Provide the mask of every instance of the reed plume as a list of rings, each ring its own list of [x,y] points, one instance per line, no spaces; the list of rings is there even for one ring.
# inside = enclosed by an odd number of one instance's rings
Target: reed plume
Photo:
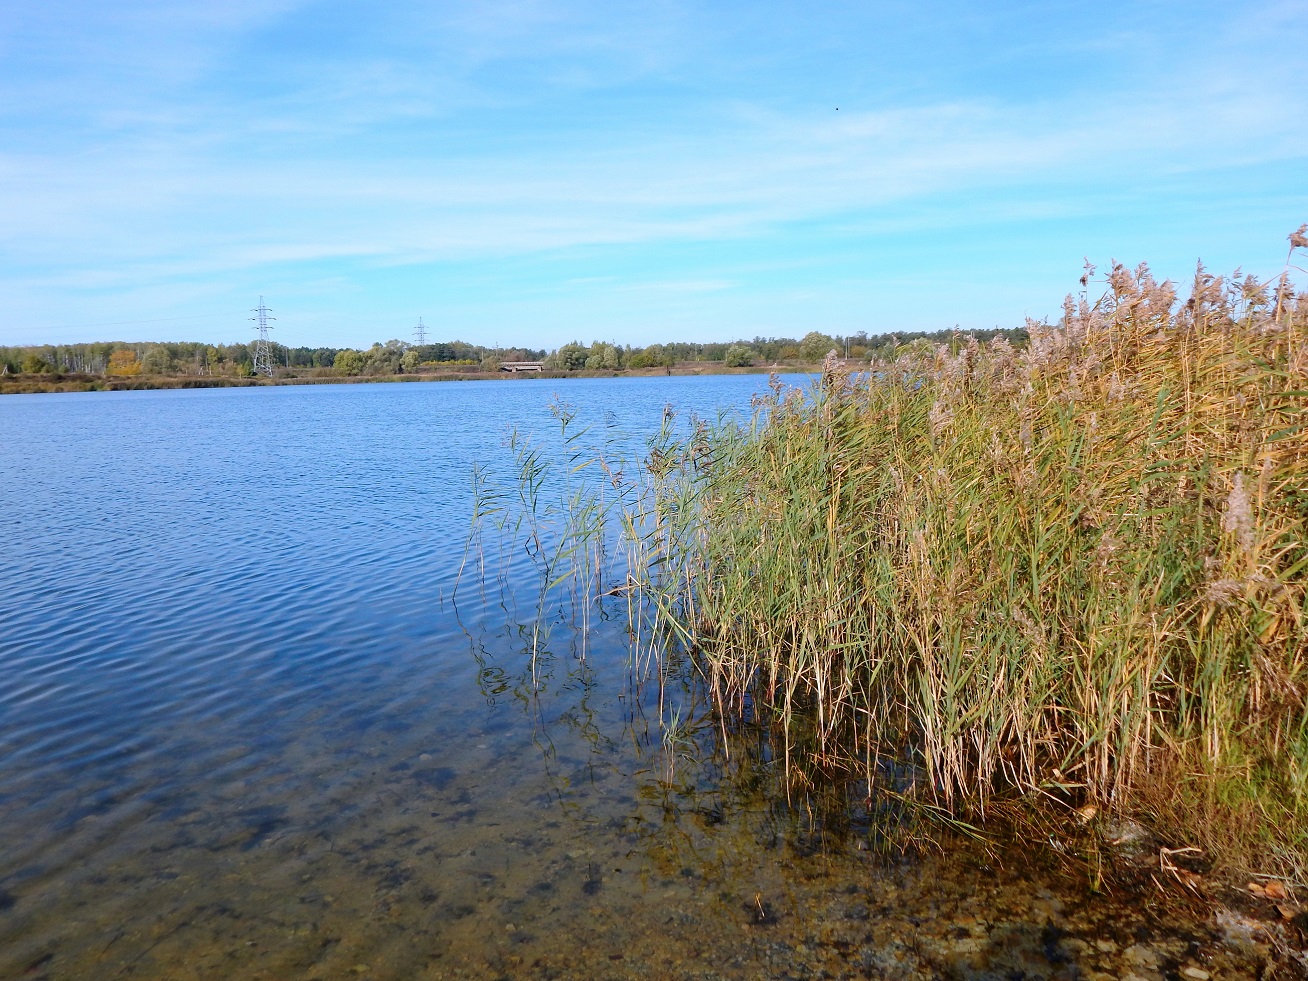
[[[805,780],[859,778],[867,786],[953,815],[982,815],[999,799],[1131,814],[1229,855],[1252,847],[1301,872],[1308,868],[1308,635],[1304,615],[1308,541],[1308,296],[1289,289],[1289,261],[1276,285],[1197,269],[1185,303],[1145,266],[1111,265],[1100,298],[1090,301],[1091,267],[1057,323],[1029,322],[1025,349],[962,337],[936,348],[917,342],[853,375],[833,356],[812,388],[803,393],[774,383],[747,424],[725,419],[676,438],[666,424],[642,468],[613,496],[629,553],[627,605],[646,678],[690,662],[699,671],[723,724],[746,714],[769,719],[785,762]]]

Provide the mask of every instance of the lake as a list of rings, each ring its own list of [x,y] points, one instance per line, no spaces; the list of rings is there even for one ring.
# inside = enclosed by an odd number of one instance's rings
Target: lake
[[[529,653],[538,587],[527,555],[469,552],[473,465],[508,479],[511,427],[555,446],[551,398],[561,394],[586,423],[639,436],[657,427],[669,403],[685,414],[747,413],[764,376],[711,377],[312,386],[9,397],[0,402],[0,499],[7,531],[0,558],[0,978],[883,977],[1071,977],[1120,969],[1125,950],[1142,948],[1142,978],[1200,959],[1239,974],[1246,967],[1208,927],[1144,905],[1118,906],[1069,886],[1046,861],[992,847],[901,861],[869,852],[861,828],[835,820],[820,800],[777,797],[765,753],[750,761],[716,759],[705,737],[669,752],[646,694],[629,685],[625,619],[601,608],[581,627],[560,612],[533,669]],[[694,685],[673,692],[694,716]]]

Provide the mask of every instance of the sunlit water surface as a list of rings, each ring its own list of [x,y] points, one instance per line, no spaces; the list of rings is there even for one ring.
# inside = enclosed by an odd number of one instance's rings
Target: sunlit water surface
[[[558,391],[589,425],[652,433],[669,402],[684,413],[747,412],[763,377],[362,385],[9,397],[0,402],[0,510],[6,521],[0,580],[0,978],[783,977],[1078,976],[1098,955],[1089,940],[1117,932],[1122,950],[1150,923],[1144,911],[1110,911],[983,860],[897,864],[869,855],[860,836],[820,834],[805,804],[761,799],[758,780],[727,780],[728,767],[667,750],[645,696],[628,685],[623,620],[596,612],[584,633],[559,622],[533,668],[528,654],[537,583],[528,556],[510,553],[503,577],[485,583],[465,569],[474,465],[509,478],[511,426],[547,440],[557,431],[548,406]],[[1173,969],[1194,952],[1182,944],[1169,955]]]

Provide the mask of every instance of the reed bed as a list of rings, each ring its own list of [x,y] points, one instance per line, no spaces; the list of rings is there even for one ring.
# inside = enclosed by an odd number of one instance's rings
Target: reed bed
[[[726,733],[743,715],[767,720],[789,769],[802,781],[857,778],[872,801],[880,792],[973,821],[1002,801],[1142,819],[1170,841],[1203,845],[1218,861],[1303,875],[1308,869],[1308,648],[1304,614],[1308,542],[1308,295],[1292,293],[1288,273],[1271,283],[1198,271],[1186,302],[1144,267],[1111,266],[1102,298],[1089,299],[1092,269],[1056,325],[1028,322],[1029,347],[961,338],[942,346],[915,345],[855,375],[830,358],[820,382],[805,392],[774,385],[750,422],[700,423],[675,440],[666,426],[639,473],[610,478],[609,509],[624,530],[635,667],[648,678],[689,662],[700,673]],[[1306,246],[1302,229],[1291,238],[1292,250]]]

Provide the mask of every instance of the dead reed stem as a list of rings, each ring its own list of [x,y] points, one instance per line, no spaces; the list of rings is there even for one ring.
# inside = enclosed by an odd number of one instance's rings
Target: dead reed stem
[[[1188,774],[1175,790],[1205,799],[1205,820],[1257,811],[1256,834],[1287,863],[1308,862],[1308,719],[1304,601],[1308,538],[1308,295],[1198,269],[1186,303],[1145,268],[1114,265],[1098,302],[1069,298],[1058,324],[1030,323],[1027,349],[963,338],[935,348],[915,343],[856,377],[831,358],[820,381],[805,393],[774,385],[749,426],[722,420],[679,437],[666,422],[641,471],[616,492],[636,597],[628,603],[645,647],[633,664],[687,650],[723,714],[750,704],[772,714],[788,764],[812,776],[858,770],[868,786],[955,814],[980,813],[998,793],[1136,813],[1153,808],[1162,775]]]

